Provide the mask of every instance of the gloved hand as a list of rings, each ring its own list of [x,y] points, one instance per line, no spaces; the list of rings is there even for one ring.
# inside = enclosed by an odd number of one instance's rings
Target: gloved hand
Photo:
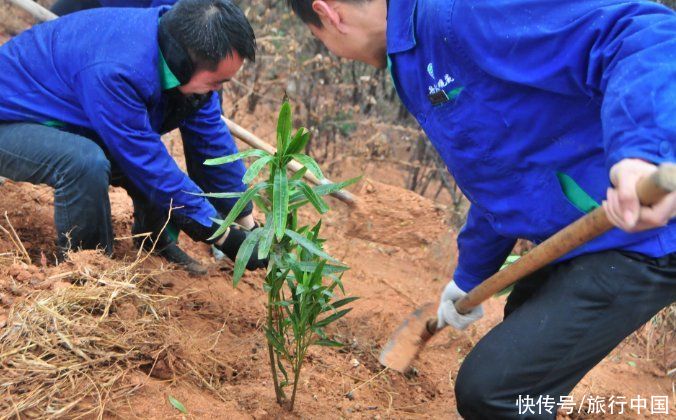
[[[235,261],[237,253],[242,244],[250,233],[251,232],[241,228],[237,225],[232,224],[226,234],[227,236],[217,239],[213,245],[220,251],[233,261]],[[258,250],[256,245],[247,263],[246,268],[249,270],[254,270],[267,267],[268,259],[258,259]]]
[[[440,329],[446,325],[450,325],[458,329],[463,330],[475,321],[483,317],[483,310],[481,305],[474,308],[468,313],[463,315],[457,312],[454,303],[463,297],[468,294],[456,285],[454,281],[450,281],[441,294],[440,302],[437,313],[438,320],[437,329]]]

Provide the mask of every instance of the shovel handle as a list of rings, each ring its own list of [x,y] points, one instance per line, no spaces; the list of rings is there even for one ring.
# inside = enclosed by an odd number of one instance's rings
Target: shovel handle
[[[492,296],[525,276],[534,272],[583,244],[599,236],[614,227],[608,219],[603,207],[599,207],[582,217],[546,240],[515,262],[484,281],[455,303],[456,310],[463,315]],[[642,178],[637,185],[637,193],[641,204],[648,206],[656,203],[671,192],[676,191],[676,164],[668,163],[659,166],[657,171],[650,176]],[[436,319],[429,319],[427,326],[428,331],[433,334],[436,330]]]

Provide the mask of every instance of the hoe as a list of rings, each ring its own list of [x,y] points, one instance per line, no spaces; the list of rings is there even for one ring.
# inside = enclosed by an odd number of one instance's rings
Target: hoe
[[[460,314],[467,312],[487,299],[525,276],[534,272],[581,245],[610,230],[613,226],[607,217],[603,207],[598,207],[552,236],[515,262],[483,282],[454,304]],[[381,353],[379,360],[383,365],[397,371],[404,372],[420,351],[437,331],[436,304],[429,303],[419,308],[406,318],[393,334]],[[641,180],[636,187],[640,202],[644,205],[651,205],[657,202],[668,193],[676,190],[676,164],[668,163],[661,165],[654,174]]]

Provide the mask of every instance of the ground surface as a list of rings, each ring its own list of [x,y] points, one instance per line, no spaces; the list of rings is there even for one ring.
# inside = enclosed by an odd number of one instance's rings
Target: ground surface
[[[260,273],[248,274],[236,290],[230,285],[230,264],[215,262],[206,246],[181,238],[183,247],[210,267],[208,276],[195,279],[152,258],[145,262],[145,268],[161,268],[165,294],[181,297],[171,308],[171,321],[180,333],[176,338],[186,358],[210,357],[220,384],[218,394],[187,375],[174,375],[169,367],[151,377],[139,370],[125,379],[129,384],[142,385],[129,400],[112,406],[108,416],[122,418],[177,418],[183,416],[167,402],[170,395],[183,402],[192,418],[451,418],[455,416],[454,381],[459,365],[475,343],[500,320],[505,298],[493,298],[484,305],[486,316],[465,332],[444,331],[431,341],[415,365],[417,373],[408,377],[383,369],[376,360],[380,349],[402,318],[423,303],[435,300],[451,274],[456,255],[455,242],[457,216],[443,203],[437,203],[401,188],[404,176],[396,170],[357,154],[335,165],[328,161],[331,176],[341,180],[364,172],[367,178],[355,188],[363,207],[353,212],[340,202],[332,201],[333,210],[325,219],[324,235],[329,252],[353,268],[343,278],[348,294],[360,297],[349,315],[329,330],[333,338],[346,344],[342,350],[314,349],[304,369],[295,414],[288,414],[275,404],[262,329],[265,302]],[[9,182],[0,187],[0,216],[6,212],[35,265],[19,269],[4,266],[0,272],[0,329],[11,307],[39,288],[46,274],[56,275],[63,269],[51,267],[53,244],[52,193],[49,188]],[[586,396],[608,397],[669,396],[671,413],[676,410],[673,383],[665,374],[674,346],[657,342],[666,333],[650,326],[626,340],[583,379],[574,392],[578,408]],[[136,253],[128,237],[132,219],[131,204],[124,191],[113,189],[111,195],[117,241],[114,259],[118,261],[133,260]],[[269,140],[274,120],[272,110],[259,106],[256,115],[240,115],[237,122]],[[175,135],[167,137],[168,146],[180,161],[180,140]],[[6,236],[0,235],[0,254],[17,251]],[[5,20],[10,28],[20,28],[24,18],[10,13],[13,21]],[[586,413],[586,403],[577,417],[600,417]],[[12,35],[11,30],[0,35],[0,43]],[[632,410],[629,417],[643,417]],[[309,212],[303,215],[309,219],[316,217]]]

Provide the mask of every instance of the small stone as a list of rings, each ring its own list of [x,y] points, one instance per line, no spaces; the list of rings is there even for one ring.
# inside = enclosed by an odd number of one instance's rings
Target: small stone
[[[360,363],[356,358],[352,358],[354,359],[351,359],[350,363],[353,367],[354,368],[358,367],[360,364]]]

